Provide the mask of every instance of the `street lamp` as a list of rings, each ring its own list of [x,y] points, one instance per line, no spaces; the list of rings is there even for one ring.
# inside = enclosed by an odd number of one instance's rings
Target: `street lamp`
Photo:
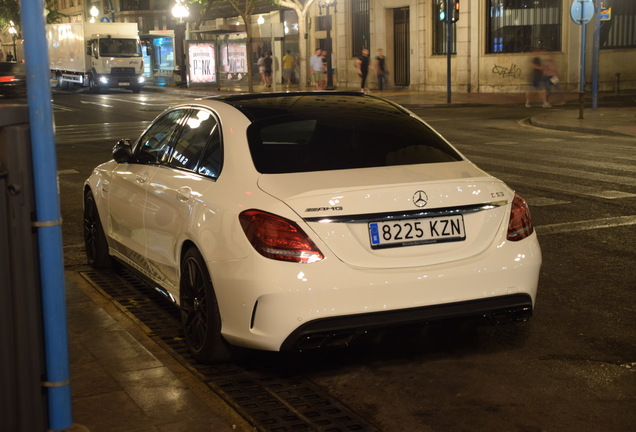
[[[177,59],[178,76],[180,77],[180,82],[176,84],[181,86],[186,85],[186,78],[185,55],[184,51],[185,27],[184,18],[189,17],[189,10],[182,0],[178,0],[172,10],[173,17],[177,19],[177,23],[175,26],[175,55]]]
[[[13,61],[17,61],[16,48],[17,28],[16,30],[15,25],[13,21],[10,21],[10,25],[9,30],[8,30],[12,38],[13,46]]]
[[[327,84],[325,88],[327,90],[334,90],[333,79],[332,56],[332,43],[331,34],[332,22],[332,18],[330,14],[330,8],[333,7],[334,9],[334,13],[337,13],[336,6],[337,8],[337,0],[320,0],[319,5],[320,12],[322,15],[322,9],[325,8],[326,10],[327,22],[327,38],[328,42],[327,49]]]
[[[90,20],[89,21],[90,23],[94,23],[96,22],[96,18],[99,14],[99,11],[96,6],[93,5],[90,9],[89,12],[91,16]]]

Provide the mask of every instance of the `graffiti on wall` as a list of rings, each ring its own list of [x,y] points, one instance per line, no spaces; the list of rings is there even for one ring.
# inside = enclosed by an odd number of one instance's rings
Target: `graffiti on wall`
[[[492,73],[499,75],[502,78],[519,78],[521,75],[521,70],[518,66],[513,63],[510,67],[495,65],[492,70]]]

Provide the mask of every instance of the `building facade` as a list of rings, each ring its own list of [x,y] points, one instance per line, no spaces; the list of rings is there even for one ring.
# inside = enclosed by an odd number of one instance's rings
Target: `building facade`
[[[449,28],[439,16],[455,12],[443,10],[447,0],[314,0],[306,17],[297,17],[293,10],[282,8],[270,0],[259,0],[252,20],[253,36],[252,47],[246,47],[246,61],[255,62],[263,51],[272,50],[278,54],[278,62],[288,48],[297,59],[301,44],[305,45],[307,56],[296,67],[308,67],[308,58],[316,48],[333,50],[334,84],[338,87],[354,88],[360,85],[356,69],[356,58],[363,48],[369,49],[373,60],[378,49],[382,49],[386,57],[390,85],[423,91],[442,91],[446,89],[448,50],[451,54],[450,70],[452,92],[525,92],[528,87],[532,62],[535,57],[553,61],[557,69],[562,91],[578,91],[581,66],[582,26],[574,22],[570,15],[572,0],[460,0],[455,22],[450,25],[450,45],[447,32]],[[593,79],[593,57],[595,34],[598,39],[598,83],[600,91],[619,89],[636,89],[636,0],[593,0],[602,8],[603,17],[597,32],[595,18],[586,24],[585,77],[587,91]],[[166,0],[60,0],[60,4],[68,7],[69,20],[80,19],[80,9],[86,18],[91,5],[96,5],[103,15],[124,22],[138,22],[141,35],[174,28],[174,19],[169,12],[174,2]],[[198,13],[191,14],[188,25],[188,39],[214,39],[213,30],[207,33],[198,29],[218,29],[229,24],[241,24],[241,20],[227,3],[219,2],[219,6],[210,9],[197,29]],[[270,23],[284,27],[284,34],[271,38],[271,32],[263,31]],[[228,33],[223,38],[239,41],[245,39],[244,35]],[[306,34],[299,34],[298,21],[305,19]],[[375,82],[374,74],[370,73],[371,89]],[[277,74],[280,83],[280,70]]]
[[[451,76],[452,90],[459,92],[524,92],[528,87],[532,59],[538,56],[555,62],[563,91],[577,91],[579,86],[581,47],[581,25],[576,24],[570,17],[571,0],[460,0],[459,20],[451,24]],[[338,74],[342,85],[352,86],[358,82],[354,68],[355,58],[362,47],[368,48],[373,56],[379,48],[384,50],[392,84],[418,90],[440,91],[446,89],[447,65],[447,24],[440,20],[440,0],[340,0],[338,4],[335,29],[336,37],[335,51],[339,70],[346,70],[347,74]],[[599,23],[599,90],[612,90],[620,79],[620,89],[636,89],[636,1],[630,0],[603,1],[604,20]],[[586,26],[585,74],[588,88],[592,80],[592,64],[596,22],[592,20]],[[325,33],[312,28],[315,45]]]

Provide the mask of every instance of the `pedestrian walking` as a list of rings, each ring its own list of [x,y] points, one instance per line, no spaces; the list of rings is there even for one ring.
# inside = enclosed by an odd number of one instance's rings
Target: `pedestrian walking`
[[[263,53],[259,58],[257,62],[257,64],[259,69],[259,73],[261,78],[261,85],[265,86],[266,85],[265,72],[264,62],[265,58],[265,53]]]
[[[270,51],[266,53],[263,63],[264,67],[264,71],[265,85],[267,87],[271,87],[272,81],[273,63],[272,52]]]
[[[286,86],[288,87],[290,86],[294,69],[294,59],[291,54],[290,50],[286,50],[286,52],[282,59],[283,67],[283,77],[286,82]]]
[[[532,92],[537,92],[540,96],[544,108],[551,107],[547,99],[547,86],[543,71],[544,67],[539,53],[537,52],[531,61],[531,78],[530,87],[526,93],[526,107],[532,107],[530,99]]]
[[[322,83],[324,71],[323,72],[322,50],[318,47],[310,58],[310,66],[313,74],[313,78],[315,82],[315,90],[322,90]]]
[[[378,86],[379,91],[382,92],[387,82],[387,78],[388,72],[386,68],[386,60],[382,49],[377,49],[377,55],[375,59],[374,69],[375,69]]]
[[[546,96],[546,100],[550,106],[554,101],[550,102],[551,96],[553,92],[557,91],[560,80],[558,76],[558,68],[556,63],[552,55],[548,55],[543,64],[543,78],[545,82]]]
[[[369,49],[363,48],[360,56],[358,57],[356,62],[358,74],[361,80],[361,91],[368,91],[366,84],[370,63]]]

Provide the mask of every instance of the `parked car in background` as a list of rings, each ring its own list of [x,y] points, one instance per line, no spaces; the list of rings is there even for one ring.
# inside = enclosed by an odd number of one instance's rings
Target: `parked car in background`
[[[0,62],[0,95],[7,97],[22,97],[26,96],[26,71],[25,64],[21,62]]]
[[[186,340],[196,360],[208,362],[230,360],[235,346],[274,351],[346,346],[369,330],[464,317],[487,317],[494,323],[526,321],[533,312],[542,257],[526,202],[508,186],[479,169],[420,118],[395,103],[353,91],[235,95],[194,101],[167,109],[136,141],[122,140],[114,147],[112,160],[96,167],[84,187],[84,234],[88,263],[97,268],[108,267],[115,258],[143,275],[180,306]]]

